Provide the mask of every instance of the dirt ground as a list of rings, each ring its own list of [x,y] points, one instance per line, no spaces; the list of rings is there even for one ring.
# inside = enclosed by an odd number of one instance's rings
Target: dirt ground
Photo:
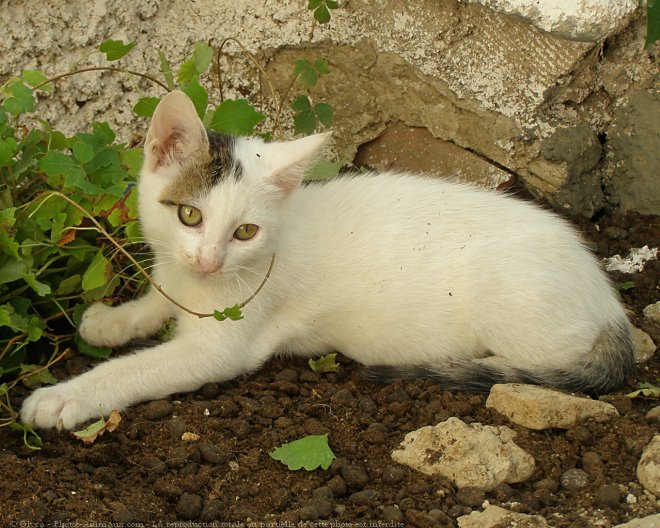
[[[455,519],[489,503],[520,512],[540,514],[554,527],[609,527],[628,520],[658,512],[658,502],[642,489],[634,473],[643,448],[659,428],[644,417],[659,401],[625,398],[638,382],[660,379],[660,356],[640,368],[627,387],[607,397],[620,411],[620,417],[606,424],[588,421],[570,430],[531,431],[508,422],[485,405],[486,396],[443,391],[428,380],[398,382],[382,387],[363,380],[361,366],[341,357],[341,370],[335,374],[314,374],[304,360],[282,358],[271,361],[256,374],[221,385],[207,384],[195,393],[175,395],[168,400],[137,405],[122,413],[120,429],[86,446],[68,433],[44,432],[44,449],[35,452],[25,448],[21,437],[5,429],[0,430],[0,524],[26,526],[103,523],[145,523],[184,521],[190,526],[280,526],[344,526],[458,526]],[[467,422],[508,426],[517,432],[516,443],[535,457],[538,469],[525,484],[503,485],[491,492],[457,489],[446,480],[422,475],[391,460],[390,453],[409,431],[445,420],[454,415]],[[660,219],[631,216],[586,223],[580,227],[602,257],[660,241]],[[329,433],[329,443],[337,457],[329,470],[291,471],[267,455],[276,447],[305,434]],[[660,328],[640,319],[643,307],[659,299],[660,261],[649,264],[641,275],[613,275],[613,282],[634,281],[635,287],[622,294],[633,321],[660,343]],[[91,361],[76,355],[54,370],[60,380],[90,367]],[[586,471],[584,487],[562,484],[559,477],[573,467]],[[199,441],[182,441],[184,431],[198,434]],[[20,388],[13,403],[18,407],[28,391]]]

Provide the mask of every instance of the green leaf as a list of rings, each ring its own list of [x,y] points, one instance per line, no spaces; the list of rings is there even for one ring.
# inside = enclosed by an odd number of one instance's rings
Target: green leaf
[[[127,168],[129,175],[134,178],[137,178],[141,169],[143,163],[144,157],[142,148],[134,148],[132,149],[124,149],[120,150],[119,154],[122,165]]]
[[[33,90],[25,85],[21,82],[17,81],[10,86],[9,91],[13,95],[4,100],[4,109],[8,112],[15,115],[21,113],[30,112],[34,110],[36,102],[33,94]]]
[[[248,103],[247,99],[240,99],[236,100],[227,100],[217,107],[213,115],[209,128],[216,131],[236,135],[249,135],[253,133],[256,125],[265,119],[264,115],[256,111],[254,107]]]
[[[43,444],[41,437],[28,425],[14,421],[9,424],[10,429],[18,432],[23,433],[23,439],[25,446],[32,450],[40,450]]]
[[[300,75],[305,71],[312,68],[310,61],[306,59],[298,59],[295,64],[294,67],[293,74],[297,76],[298,75]]]
[[[196,76],[181,90],[191,99],[200,119],[204,117],[208,103],[208,95],[205,89],[200,84]]]
[[[21,76],[24,81],[28,83],[32,88],[36,87],[48,79],[41,71],[33,70],[23,70]],[[53,90],[53,86],[50,82],[46,84],[42,85],[39,89],[45,92],[49,92]]]
[[[95,138],[99,140],[103,145],[109,145],[114,142],[116,136],[115,134],[107,122],[94,122],[92,126],[92,133]]]
[[[22,364],[19,376],[33,372],[35,373],[28,376],[22,380],[23,384],[29,388],[35,389],[45,384],[56,384],[57,380],[48,370],[39,365],[34,365],[32,364],[28,365]]]
[[[160,63],[160,70],[164,77],[167,86],[169,90],[174,90],[175,86],[172,70],[169,62],[164,53],[160,50],[158,50],[159,59]]]
[[[75,334],[74,341],[79,352],[84,355],[96,359],[107,359],[112,353],[111,349],[107,347],[96,347],[89,344],[82,339],[79,334]]]
[[[647,49],[660,39],[660,0],[648,0],[647,5],[647,33],[645,45],[645,49]]]
[[[318,7],[314,12],[314,18],[321,24],[325,24],[329,22],[331,18],[330,13],[328,9],[324,3]]]
[[[51,294],[51,287],[47,284],[41,282],[37,280],[36,276],[32,273],[25,273],[22,277],[35,293],[41,297]]]
[[[315,69],[311,67],[302,71],[299,78],[304,87],[308,89],[312,88],[317,84],[318,80],[318,74]]]
[[[299,112],[311,109],[311,103],[310,98],[304,95],[300,95],[292,102],[291,106],[294,111]]]
[[[0,210],[0,250],[4,253],[19,259],[20,257],[18,252],[19,244],[14,240],[15,230],[14,226],[16,221],[15,215],[16,209],[14,206],[6,209]]]
[[[342,162],[331,162],[320,158],[306,171],[304,179],[306,181],[313,181],[326,180],[337,176],[343,164]]]
[[[302,438],[283,445],[270,453],[271,458],[280,461],[284,464],[291,470],[298,470],[303,468],[309,471],[316,469],[320,467],[325,470],[329,468],[332,462],[336,457],[328,445],[328,434],[322,435],[309,435]]]
[[[144,97],[139,99],[135,106],[133,107],[133,111],[136,115],[146,117],[152,117],[155,110],[161,98],[153,97]]]
[[[135,42],[125,44],[124,41],[108,39],[100,44],[99,49],[101,52],[105,53],[108,61],[115,61],[120,59],[124,56],[136,46]]]
[[[628,291],[635,288],[635,282],[633,281],[626,281],[624,282],[616,283],[615,286],[616,290],[620,292]]]
[[[655,399],[660,399],[660,386],[657,386],[650,383],[638,383],[639,389],[630,393],[626,395],[629,398],[639,398],[639,397]]]
[[[101,417],[98,421],[94,422],[85,428],[81,430],[73,432],[73,435],[80,439],[94,438],[95,439],[99,434],[105,428],[106,422],[105,418]]]
[[[213,50],[209,45],[204,42],[197,42],[195,45],[195,49],[192,58],[184,62],[180,67],[177,76],[177,80],[180,85],[186,85],[195,77],[197,77],[205,72],[208,68],[213,58]]]
[[[80,164],[84,164],[90,161],[94,158],[94,150],[93,146],[87,143],[81,142],[83,141],[79,141],[73,144],[72,149],[75,158],[78,160]]]
[[[82,281],[82,286],[84,291],[89,291],[101,287],[110,282],[113,275],[112,266],[108,259],[103,254],[101,249],[95,256],[85,272]]]
[[[311,109],[309,110],[304,110],[294,115],[294,130],[296,134],[309,134],[313,133],[316,128],[317,124],[317,117]]]
[[[222,311],[214,310],[214,318],[219,321],[223,321],[227,319],[231,320],[236,321],[240,320],[244,318],[242,314],[240,306],[238,304],[231,307],[226,308]]]
[[[43,156],[39,162],[39,166],[44,172],[48,176],[54,177],[64,175],[74,169],[79,168],[75,161],[70,157],[58,151],[49,151]]]
[[[309,359],[308,363],[311,369],[316,373],[335,372],[339,372],[340,364],[336,362],[337,353],[332,353],[318,359],[318,360]]]
[[[320,6],[323,1],[324,0],[309,0],[308,5],[308,9],[310,10],[314,10]]]
[[[330,127],[333,122],[333,116],[334,110],[329,104],[325,103],[319,103],[314,106],[314,112],[317,116],[320,122],[326,127]]]
[[[328,74],[329,72],[329,68],[327,60],[323,59],[319,59],[315,61],[314,66],[316,70],[317,70],[319,74]]]

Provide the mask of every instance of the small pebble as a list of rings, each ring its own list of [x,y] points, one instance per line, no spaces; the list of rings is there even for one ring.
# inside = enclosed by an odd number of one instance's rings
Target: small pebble
[[[359,407],[361,412],[365,414],[371,414],[377,411],[378,408],[375,402],[371,398],[365,397],[361,397],[359,400]]]
[[[378,500],[379,494],[376,490],[365,489],[361,491],[353,493],[349,497],[349,501],[354,504],[359,505],[372,505],[374,501]]]
[[[198,518],[202,511],[202,499],[199,495],[188,493],[184,493],[179,499],[177,503],[176,510],[179,519],[186,520],[194,520]]]
[[[570,440],[577,441],[583,445],[591,445],[593,442],[593,437],[590,431],[586,427],[582,426],[575,426],[567,431],[565,436]]]
[[[476,508],[481,506],[485,499],[485,494],[484,490],[478,488],[472,487],[464,487],[466,488],[459,489],[456,493],[456,498],[460,503]]]
[[[312,496],[313,500],[323,499],[332,502],[334,498],[333,490],[327,485],[316,489],[312,492]]]
[[[407,497],[400,500],[398,505],[401,510],[404,511],[411,509],[414,509],[416,505],[414,499],[410,498],[412,497]]]
[[[123,525],[134,522],[137,518],[136,514],[129,510],[122,503],[116,507],[112,517],[113,521],[118,524]]]
[[[414,509],[409,509],[411,510],[406,511],[406,517],[411,526],[422,528],[427,528],[431,527],[442,526],[441,522],[437,519],[424,512],[419,511]]]
[[[143,413],[144,418],[152,421],[161,419],[171,415],[174,410],[174,406],[170,401],[166,400],[157,400],[149,403],[145,406]]]
[[[181,440],[187,442],[196,442],[198,441],[202,438],[199,434],[191,432],[184,432],[181,436]]]
[[[156,481],[153,486],[153,491],[155,495],[168,499],[175,499],[179,497],[183,494],[183,490],[177,485],[168,480],[161,480]]]
[[[332,396],[331,401],[336,404],[347,405],[352,404],[355,400],[353,393],[348,389],[340,389]]]
[[[296,371],[292,369],[285,369],[274,374],[274,380],[281,380],[289,382],[294,382],[294,383],[298,381],[298,375]]]
[[[91,473],[94,471],[94,467],[92,465],[85,463],[80,463],[76,465],[76,467],[77,471],[81,473]]]
[[[592,451],[587,451],[582,457],[582,467],[591,477],[597,478],[603,475],[605,470],[603,462],[599,454]]]
[[[299,511],[299,516],[302,521],[313,521],[319,519],[319,514],[316,509],[315,505],[310,504],[302,507]]]
[[[646,419],[651,422],[656,424],[660,423],[660,406],[655,406],[657,407],[652,408],[645,416]]]
[[[381,478],[383,482],[388,485],[393,485],[399,483],[405,476],[406,472],[402,467],[396,466],[390,466],[383,469]]]
[[[313,418],[305,420],[303,426],[306,433],[310,435],[320,435],[328,433],[328,429],[320,422]]]
[[[386,435],[388,431],[387,427],[381,423],[371,423],[363,435],[364,441],[370,444],[378,445],[382,445],[388,440]]]
[[[534,489],[539,490],[547,490],[553,493],[557,492],[559,488],[559,484],[556,479],[548,478],[544,478],[534,483]]]
[[[346,464],[341,468],[341,473],[348,489],[353,491],[362,489],[366,485],[369,480],[368,476],[365,470],[358,466],[350,464]]]
[[[339,475],[334,475],[327,483],[327,487],[331,489],[334,497],[341,497],[345,495],[347,491],[347,487],[345,482],[343,478]]]
[[[216,397],[220,392],[220,387],[218,383],[210,382],[203,385],[198,391],[201,396],[206,399],[212,399]]]
[[[496,499],[501,502],[506,502],[510,500],[513,496],[515,492],[511,486],[505,483],[501,483],[493,490]],[[535,487],[542,481],[540,481],[534,484]]]
[[[594,493],[594,500],[596,505],[614,508],[617,506],[621,499],[621,494],[617,486],[611,484],[608,484],[597,487]]]
[[[167,423],[167,428],[169,432],[170,438],[173,440],[180,440],[182,436],[186,431],[187,425],[184,419],[177,417],[172,417]]]
[[[560,483],[563,488],[569,491],[575,491],[587,487],[590,481],[589,476],[586,472],[580,469],[569,469],[562,474],[560,478]]]
[[[390,504],[383,509],[382,517],[384,522],[389,523],[400,523],[403,519],[403,514],[399,508]]]
[[[199,450],[202,460],[211,464],[219,464],[223,462],[226,458],[223,454],[221,450],[215,445],[208,443],[199,443]]]

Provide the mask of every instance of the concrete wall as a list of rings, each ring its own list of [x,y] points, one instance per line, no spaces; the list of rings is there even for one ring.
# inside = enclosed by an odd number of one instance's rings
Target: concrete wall
[[[61,73],[107,38],[135,41],[139,44],[121,63],[129,68],[157,73],[157,49],[162,49],[175,65],[185,59],[195,41],[203,39],[214,44],[235,35],[263,66],[275,91],[284,93],[295,59],[326,57],[332,70],[311,94],[314,100],[324,100],[335,106],[335,156],[352,160],[359,147],[400,124],[428,129],[435,138],[448,141],[522,179],[530,190],[570,213],[590,216],[605,206],[660,215],[660,183],[658,173],[658,45],[644,52],[645,20],[638,0],[547,0],[541,12],[528,0],[483,0],[467,2],[448,0],[344,0],[328,25],[316,27],[312,44],[306,49],[312,18],[304,0],[253,1],[239,0],[139,0],[130,3],[116,0],[7,1],[0,12],[4,36],[0,36],[0,79],[26,68],[42,69],[48,74]],[[158,88],[126,76],[95,72],[60,81],[54,94],[46,98],[39,110],[68,132],[85,129],[92,120],[108,120],[125,140],[138,139],[147,124],[134,117],[130,109],[142,94],[162,94]],[[225,97],[248,97],[272,115],[273,104],[265,82],[260,91],[259,75],[239,47],[230,41],[220,62]],[[101,55],[92,55],[86,64],[105,64]],[[216,103],[218,99],[217,78],[209,77]]]

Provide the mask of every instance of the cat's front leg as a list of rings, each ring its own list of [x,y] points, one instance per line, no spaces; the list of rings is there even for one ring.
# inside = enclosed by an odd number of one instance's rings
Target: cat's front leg
[[[137,402],[161,398],[173,393],[193,391],[208,381],[223,381],[255,369],[261,365],[267,356],[267,349],[246,339],[230,341],[224,346],[217,344],[225,340],[210,332],[205,332],[203,325],[195,335],[184,334],[168,342],[105,362],[90,371],[68,381],[49,387],[39,389],[26,399],[21,410],[21,418],[25,423],[40,428],[71,429],[83,421],[102,415],[107,416],[112,409],[121,410]]]
[[[98,303],[93,304],[84,312],[79,331],[84,340],[90,344],[95,346],[118,347],[133,339],[149,337],[157,333],[167,319],[173,316],[175,312],[175,306],[152,287],[145,295],[136,300],[127,302],[114,307]]]

